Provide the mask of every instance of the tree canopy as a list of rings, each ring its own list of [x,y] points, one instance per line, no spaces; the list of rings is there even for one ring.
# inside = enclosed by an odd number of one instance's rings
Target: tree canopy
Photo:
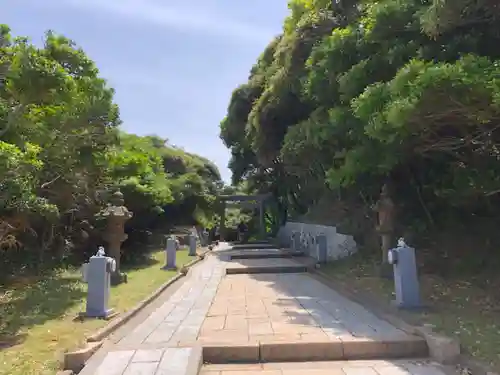
[[[98,212],[107,204],[109,194],[119,189],[123,192],[127,207],[134,212],[134,218],[127,227],[130,241],[134,241],[134,235],[160,225],[205,223],[211,219],[215,195],[222,185],[218,168],[206,159],[171,146],[168,141],[156,136],[138,136],[120,131],[119,109],[113,99],[114,91],[100,75],[97,67],[74,42],[53,32],[47,32],[43,47],[37,47],[24,38],[12,38],[8,26],[0,25],[0,176],[0,243],[4,274],[58,262],[73,256],[82,257],[86,251],[96,252],[91,241],[95,227],[99,227]]]
[[[500,50],[495,47],[500,41],[500,8],[495,1],[449,0],[342,0],[333,2],[322,0],[290,0],[290,14],[285,21],[282,34],[271,41],[251,70],[248,81],[235,90],[229,104],[226,118],[221,122],[221,137],[232,153],[230,165],[235,183],[243,179],[256,181],[264,179],[293,215],[305,214],[326,195],[336,196],[339,201],[354,200],[368,207],[376,198],[383,183],[390,183],[401,207],[426,226],[466,210],[470,215],[492,213],[498,205],[500,186],[499,154],[500,98]]]

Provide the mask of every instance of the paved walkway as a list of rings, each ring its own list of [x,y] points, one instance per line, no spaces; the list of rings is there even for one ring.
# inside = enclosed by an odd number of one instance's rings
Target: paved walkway
[[[381,360],[362,360],[358,361],[341,361],[319,362],[298,362],[276,363],[252,364],[216,365],[207,365],[202,368],[200,375],[444,375],[445,373],[440,369],[438,365],[431,362],[422,360],[418,361],[398,360],[387,361]]]
[[[133,345],[139,347],[143,344],[166,344],[170,346],[177,346],[181,341],[188,342],[195,341],[216,294],[220,282],[224,273],[223,263],[218,261],[216,257],[211,256],[198,267],[194,268],[191,278],[165,303],[117,344],[121,346]]]
[[[212,363],[224,363],[234,361],[256,362],[302,360],[335,360],[373,358],[408,357],[419,353],[426,354],[426,347],[422,339],[409,335],[377,317],[358,304],[350,301],[305,273],[248,274],[226,275],[228,262],[213,254],[191,270],[190,275],[170,298],[116,343],[98,367],[84,369],[81,375],[158,375],[162,374],[183,375],[186,362],[193,355],[190,348],[203,347],[203,359]],[[382,372],[365,371],[360,373],[358,368],[347,371],[335,361],[337,370],[330,369],[329,374],[382,374],[386,375],[417,374],[413,372],[397,372],[393,369]],[[243,375],[292,375],[288,368],[271,367],[276,365],[266,365]],[[235,368],[218,369],[214,367],[204,367],[200,373],[206,375],[240,375]],[[265,259],[268,263],[278,266],[292,262],[288,259]],[[316,368],[316,372],[300,372],[305,375],[327,375],[323,368]],[[246,264],[249,260],[238,260],[233,263]],[[253,264],[264,261],[252,259]],[[428,372],[424,374],[442,374],[439,372]],[[432,371],[439,371],[431,366]]]

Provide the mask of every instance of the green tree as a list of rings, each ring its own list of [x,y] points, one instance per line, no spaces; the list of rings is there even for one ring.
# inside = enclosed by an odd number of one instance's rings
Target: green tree
[[[226,119],[221,123],[221,136],[234,155],[230,164],[235,182],[247,179],[255,189],[272,191],[294,216],[306,213],[321,203],[324,196],[334,196],[339,204],[366,207],[364,217],[372,217],[369,207],[376,200],[382,184],[387,182],[394,187],[395,198],[402,209],[399,222],[407,226],[428,228],[460,212],[493,214],[498,203],[498,144],[499,50],[492,47],[500,41],[498,7],[494,1],[389,0],[377,1],[355,1],[291,0],[289,4],[290,14],[285,21],[282,35],[272,40],[252,70],[248,82],[239,87],[231,99]]]
[[[134,217],[127,228],[131,253],[138,251],[132,244],[145,238],[142,234],[163,226],[171,226],[178,221],[196,223],[212,219],[215,196],[222,185],[218,168],[207,159],[170,146],[167,141],[156,136],[141,137],[121,132],[118,106],[113,101],[114,92],[100,76],[97,67],[73,41],[49,31],[42,47],[33,46],[26,38],[12,38],[8,26],[0,25],[0,175],[0,247],[3,251],[2,276],[7,276],[12,272],[40,270],[67,260],[79,260],[87,252],[94,252],[101,235],[91,227],[100,225],[96,216],[106,204],[110,192],[119,188],[124,194],[126,204],[134,213]]]

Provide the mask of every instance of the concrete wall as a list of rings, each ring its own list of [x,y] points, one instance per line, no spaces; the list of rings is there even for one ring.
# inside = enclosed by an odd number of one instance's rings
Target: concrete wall
[[[310,256],[317,257],[314,238],[319,234],[325,234],[327,238],[328,256],[329,261],[345,257],[351,255],[357,251],[356,244],[352,236],[342,234],[338,233],[336,227],[321,225],[296,222],[288,222],[280,228],[277,235],[277,239],[282,247],[289,247],[291,235],[294,231],[301,233],[302,242],[308,244],[311,251]]]

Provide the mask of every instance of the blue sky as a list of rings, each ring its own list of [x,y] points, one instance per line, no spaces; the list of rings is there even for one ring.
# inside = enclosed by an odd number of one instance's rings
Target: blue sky
[[[287,13],[287,0],[190,0],[185,2],[165,0],[0,0],[0,23],[8,24],[15,35],[28,36],[35,43],[40,43],[46,30],[51,29],[72,39],[95,61],[103,76],[116,91],[115,101],[119,104],[124,130],[142,135],[155,134],[169,139],[171,143],[212,160],[218,165],[224,180],[229,181],[230,175],[227,165],[230,155],[218,137],[220,120],[224,117],[232,90],[246,81],[250,68],[273,36],[280,33],[283,20]]]

